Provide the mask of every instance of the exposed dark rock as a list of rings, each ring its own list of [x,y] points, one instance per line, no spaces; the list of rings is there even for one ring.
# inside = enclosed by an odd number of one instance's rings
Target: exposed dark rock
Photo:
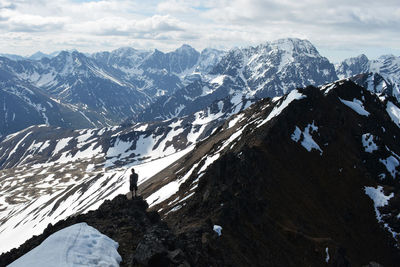
[[[183,241],[192,264],[196,266],[325,266],[362,266],[376,261],[385,266],[396,266],[400,259],[398,242],[376,218],[373,201],[366,194],[364,188],[382,186],[385,190],[385,195],[394,194],[388,205],[379,209],[385,221],[395,232],[399,232],[397,215],[400,211],[399,200],[398,167],[394,173],[396,178],[392,177],[380,160],[392,155],[389,149],[399,155],[398,137],[400,130],[391,120],[386,111],[386,102],[350,81],[341,81],[328,95],[318,88],[310,87],[299,90],[306,97],[291,104],[278,116],[259,128],[257,118],[265,118],[279,104],[267,99],[259,102],[245,112],[245,117],[237,127],[225,128],[203,142],[198,149],[189,154],[173,169],[168,170],[169,177],[175,172],[177,177],[189,171],[195,163],[200,164],[175,195],[154,207],[171,226]],[[291,138],[297,126],[301,130],[313,123],[319,128],[315,133],[310,133],[323,152],[314,149],[309,152],[301,144],[305,137],[296,142]],[[342,103],[340,99],[348,100],[361,99],[370,116],[362,116]],[[361,137],[367,132],[376,137],[378,149],[372,153],[365,152]],[[223,151],[219,150],[230,136],[243,127],[243,134]],[[217,153],[222,155],[201,174],[200,170],[205,158],[210,158]],[[190,193],[194,193],[187,201],[168,205],[172,200],[185,198]],[[223,229],[220,237],[213,231],[213,225],[220,225]],[[153,178],[163,177],[163,171]],[[329,252],[329,260],[326,264],[327,248]],[[191,190],[197,179],[199,185]],[[386,178],[379,178],[383,172]]]

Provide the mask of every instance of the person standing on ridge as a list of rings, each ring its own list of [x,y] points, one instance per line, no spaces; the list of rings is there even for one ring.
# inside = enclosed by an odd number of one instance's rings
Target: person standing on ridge
[[[131,170],[132,172],[130,176],[130,191],[132,195],[132,199],[133,197],[133,191],[135,191],[135,198],[137,195],[136,191],[137,193],[138,186],[137,188],[138,175],[133,168]]]

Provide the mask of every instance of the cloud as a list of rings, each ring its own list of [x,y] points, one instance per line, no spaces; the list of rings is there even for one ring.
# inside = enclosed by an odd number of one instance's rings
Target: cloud
[[[157,11],[162,13],[171,14],[187,14],[196,12],[196,9],[197,5],[191,1],[177,0],[169,0],[161,2],[157,5]]]
[[[64,25],[67,21],[67,19],[62,17],[46,16],[34,15],[28,14],[24,14],[12,9],[0,9],[0,28],[1,28],[10,32],[42,32],[53,31],[62,29]]]
[[[22,15],[13,17],[7,20],[7,24],[9,31],[18,32],[40,32],[60,30],[64,27],[65,20],[63,18],[53,17],[44,17],[32,15]]]
[[[353,1],[337,0],[334,5],[329,0],[306,0],[302,1],[284,0],[216,0],[208,5],[209,9],[201,14],[204,19],[212,22],[217,30],[221,32],[224,37],[232,36],[229,32],[237,34],[236,42],[241,44],[250,32],[252,34],[250,40],[257,42],[285,37],[300,37],[307,38],[319,45],[346,46],[366,46],[386,43],[392,46],[400,39],[400,15],[398,1],[391,0],[373,1],[369,0],[363,1]],[[217,33],[215,29],[213,34]]]
[[[112,49],[121,46],[134,45],[138,48],[158,48],[162,50],[175,48],[186,42],[199,49],[209,46],[218,47],[229,47],[247,45],[255,45],[267,41],[287,37],[296,37],[308,39],[319,47],[327,48],[332,47],[343,49],[366,47],[386,47],[397,48],[400,41],[400,7],[397,0],[366,0],[362,1],[352,0],[336,0],[334,4],[329,0],[192,0],[110,0],[88,1],[66,0],[49,1],[43,0],[0,0],[0,37],[7,36],[8,41],[18,45],[16,49],[21,49],[25,43],[26,50],[36,50],[36,46],[40,46],[43,51],[70,48],[92,50],[97,49]],[[2,40],[0,44],[0,52],[19,52],[9,50],[15,47]]]
[[[70,25],[69,31],[106,36],[108,35],[135,36],[139,38],[144,38],[144,36],[155,36],[160,33],[164,32],[179,31],[185,31],[181,26],[183,23],[176,19],[168,15],[163,16],[155,15],[154,16],[140,20],[132,20],[116,17],[103,18],[95,21],[90,21],[77,25]]]
[[[11,2],[7,1],[0,1],[0,9],[15,9],[16,7],[16,5]]]
[[[262,25],[262,23],[295,23],[299,26],[308,25],[318,25],[324,27],[327,25],[339,25],[344,22],[355,25],[380,25],[385,26],[389,25],[394,26],[393,23],[400,20],[399,16],[392,16],[394,10],[399,10],[398,2],[389,0],[385,5],[384,1],[358,1],[352,5],[350,1],[337,0],[334,6],[331,1],[325,0],[307,0],[303,1],[275,0],[234,0],[230,1],[222,0],[216,0],[214,6],[206,13],[206,17],[213,20],[218,23],[234,25]]]

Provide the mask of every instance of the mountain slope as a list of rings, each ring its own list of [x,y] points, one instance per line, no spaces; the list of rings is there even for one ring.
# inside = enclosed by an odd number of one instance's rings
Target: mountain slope
[[[19,74],[20,77],[27,80],[44,89],[54,98],[64,103],[72,104],[80,107],[81,112],[85,113],[89,110],[98,114],[98,118],[92,121],[96,125],[113,125],[132,115],[136,111],[141,109],[143,105],[149,104],[148,96],[136,90],[135,86],[124,81],[114,69],[102,65],[81,53],[77,52],[64,52],[51,59],[44,59],[39,62],[33,63],[33,70],[24,72]]]
[[[357,84],[365,88],[371,92],[376,94],[381,97],[385,98],[389,96],[393,96],[394,94],[394,87],[392,83],[384,78],[379,74],[370,72],[371,73],[365,73],[359,74],[351,77],[349,78]]]
[[[155,258],[164,260],[164,267],[171,263],[171,250],[179,250],[180,259],[194,266],[377,266],[396,266],[400,259],[399,242],[400,222],[399,165],[400,110],[393,98],[382,99],[350,81],[342,80],[326,86],[297,89],[280,98],[262,100],[232,118],[219,128],[208,138],[198,143],[195,149],[151,178],[141,183],[139,191],[149,204],[154,215],[157,210],[176,236],[171,238],[169,230],[147,230],[148,221],[131,228],[137,219],[129,219],[132,213],[135,218],[147,220],[124,196],[119,196],[110,202],[105,202],[99,210],[88,214],[70,218],[56,225],[48,227],[45,234],[29,241],[26,246],[31,246],[59,227],[86,220],[101,228],[104,233],[113,238],[117,236],[124,263],[142,253],[144,244]],[[128,229],[140,229],[133,242]],[[150,261],[136,263],[132,266],[149,266]],[[12,258],[12,254],[5,254],[1,259]],[[21,252],[25,246],[14,252],[14,256]]]
[[[143,122],[155,120],[162,120],[185,116],[207,108],[211,106],[215,106],[214,111],[216,113],[223,113],[225,118],[246,108],[252,103],[256,102],[255,97],[249,97],[243,92],[242,88],[229,79],[222,84],[214,81],[208,82],[203,81],[200,76],[194,76],[193,74],[191,83],[169,96],[162,96],[147,108],[132,119],[134,121],[141,121]],[[235,111],[232,113],[227,112],[233,110]],[[214,103],[220,103],[217,105]]]
[[[395,266],[400,256],[398,248],[400,227],[398,215],[400,211],[399,198],[399,151],[398,140],[400,132],[395,114],[400,110],[391,100],[381,101],[366,90],[347,80],[319,88],[309,87],[293,92],[277,101],[263,100],[225,124],[223,129],[201,143],[198,150],[193,150],[176,166],[169,167],[142,185],[142,192],[153,209],[160,211],[166,221],[193,246],[189,254],[198,265],[265,266],[265,261],[272,266],[357,266],[363,266],[375,261],[385,266]],[[161,191],[172,186],[176,180],[180,184],[172,194],[161,196]],[[214,226],[222,226],[222,235],[217,239],[212,234]]]
[[[61,104],[50,97],[46,92],[19,79],[14,75],[6,70],[0,70],[0,100],[2,106],[0,110],[0,117],[4,118],[0,123],[0,137],[23,129],[33,125],[45,124],[49,125],[73,128],[88,127],[93,126],[87,117],[78,112],[74,106]],[[9,61],[3,58],[0,61]]]
[[[0,239],[9,241],[0,243],[0,251],[5,251],[17,246],[33,235],[41,233],[48,223],[53,223],[72,215],[96,209],[103,200],[112,198],[128,190],[128,176],[131,167],[135,167],[136,171],[139,175],[139,184],[143,182],[193,149],[196,143],[210,135],[224,120],[223,114],[215,113],[205,110],[183,118],[166,121],[106,128],[75,130],[45,126],[33,126],[3,138],[0,143],[0,232]]]

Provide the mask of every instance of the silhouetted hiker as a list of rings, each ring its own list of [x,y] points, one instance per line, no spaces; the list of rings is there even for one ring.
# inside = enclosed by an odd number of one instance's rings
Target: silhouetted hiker
[[[135,191],[135,196],[136,198],[136,194],[138,187],[137,188],[138,175],[133,168],[131,170],[132,172],[130,176],[130,190],[132,193],[132,199],[133,197],[133,191]]]

